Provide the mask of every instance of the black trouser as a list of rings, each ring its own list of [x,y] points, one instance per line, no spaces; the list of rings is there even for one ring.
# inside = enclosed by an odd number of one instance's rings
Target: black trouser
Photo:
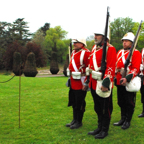
[[[142,85],[140,90],[141,94],[141,103],[143,103],[144,105],[144,85]]]
[[[126,91],[126,90],[125,86],[118,85],[117,88],[117,94],[118,100],[118,104],[121,109],[121,117],[124,117],[122,116],[126,117],[126,121],[130,122],[132,118],[132,116],[134,112],[135,105],[136,99],[136,93],[134,92],[130,92]]]
[[[86,104],[85,100],[86,94],[88,92],[81,90],[74,90],[70,88],[69,93],[69,102],[68,106],[72,106],[73,108],[73,110],[76,114],[77,112],[77,121],[80,122],[81,122],[83,117],[83,114],[85,111]]]
[[[94,103],[94,109],[98,116],[98,127],[102,129],[102,130],[106,132],[108,131],[110,122],[111,116],[113,110],[112,95],[112,91],[109,97],[107,98],[103,98],[98,95],[97,95],[95,90],[91,89],[91,93],[93,97]]]
[[[143,109],[142,113],[144,113],[144,86],[143,83],[140,90],[141,94],[141,102],[143,105]]]

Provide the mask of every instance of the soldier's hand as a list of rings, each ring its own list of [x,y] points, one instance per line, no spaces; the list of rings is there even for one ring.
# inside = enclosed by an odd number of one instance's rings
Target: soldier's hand
[[[85,91],[88,89],[88,86],[83,85],[82,90]]]
[[[127,80],[126,78],[122,78],[120,79],[121,83],[122,86],[126,86]]]
[[[103,86],[101,86],[101,90],[104,92],[107,92],[108,90],[109,89]]]

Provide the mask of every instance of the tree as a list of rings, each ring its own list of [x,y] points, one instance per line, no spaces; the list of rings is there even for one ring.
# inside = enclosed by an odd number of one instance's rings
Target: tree
[[[32,42],[36,42],[35,43],[42,46],[45,39],[45,37],[43,31],[40,29],[36,31],[33,35]]]
[[[62,62],[63,60],[62,56],[65,54],[65,56],[66,56],[68,45],[68,40],[64,40],[65,37],[67,33],[65,30],[61,30],[63,29],[59,26],[54,27],[56,28],[51,28],[48,30],[47,30],[45,38],[44,44],[46,48],[46,52],[49,60],[51,60],[51,58],[52,52],[56,52],[57,53],[57,57],[59,58],[57,58],[58,62]]]
[[[5,50],[6,50],[8,44],[13,42],[14,38],[13,40],[13,35],[11,30],[12,28],[12,24],[10,23],[4,22],[0,22],[0,47]]]
[[[136,50],[137,48],[140,52],[144,46],[144,21],[142,24],[140,33],[138,41],[136,48]],[[137,21],[136,23],[134,23],[133,32],[136,36],[137,29],[138,31],[139,24]]]
[[[43,52],[46,57],[46,61],[48,61],[48,58],[47,49],[44,44],[45,37],[43,31],[40,29],[35,32],[37,33],[34,33],[32,40],[32,42],[37,43],[35,44],[40,45],[41,48]]]
[[[46,31],[49,30],[50,26],[50,23],[45,23],[45,25],[39,29],[42,30],[44,34],[45,37],[46,35]]]
[[[9,44],[3,58],[5,68],[8,70],[12,70],[13,66],[13,56],[15,52],[19,52],[21,55],[22,63],[25,63],[26,55],[26,48],[22,46],[16,41],[12,42],[14,43]]]
[[[27,26],[28,22],[26,22],[25,23],[24,18],[19,18],[14,21],[16,22],[13,22],[13,26],[12,29],[14,36],[15,40],[19,40],[18,41],[21,45],[25,45],[26,43],[27,42],[31,40],[31,38],[30,38],[32,34],[28,32],[30,31],[26,28],[30,28]]]
[[[111,29],[111,44],[114,45],[117,50],[117,51],[122,48],[122,44],[121,40],[124,35],[128,32],[133,32],[134,23],[132,19],[128,17],[124,18],[120,18],[122,17],[115,19],[114,18],[114,22],[111,22],[110,31]]]
[[[36,64],[37,67],[42,67],[46,66],[47,62],[46,59],[47,61],[46,57],[41,48],[41,46],[33,42],[28,42],[26,45],[26,54],[30,54],[28,53],[33,52],[35,54]]]
[[[90,51],[95,43],[94,42],[94,36],[92,35],[88,37],[87,37],[86,41],[87,45],[87,47]]]

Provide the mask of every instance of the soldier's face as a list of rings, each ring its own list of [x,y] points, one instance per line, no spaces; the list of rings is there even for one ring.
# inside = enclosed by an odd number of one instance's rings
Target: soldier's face
[[[131,47],[132,46],[132,42],[128,40],[123,40],[123,48],[126,49]]]
[[[83,47],[83,44],[78,42],[74,42],[73,44],[74,48],[74,50],[78,50]]]
[[[103,39],[103,36],[98,34],[95,34],[94,39],[95,37],[95,44],[97,45],[101,43]]]

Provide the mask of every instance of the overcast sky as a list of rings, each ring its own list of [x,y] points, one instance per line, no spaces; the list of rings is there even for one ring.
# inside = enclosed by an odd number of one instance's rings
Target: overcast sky
[[[134,22],[139,22],[144,19],[144,1],[142,0],[87,0],[1,0],[0,17],[0,21],[13,22],[18,18],[25,18],[25,21],[29,23],[28,24],[30,32],[36,32],[42,25],[43,27],[45,23],[50,23],[50,27],[54,27],[59,25],[65,30],[68,32],[67,38],[72,38],[85,37],[85,38],[91,35],[93,35],[94,30],[95,32],[96,27],[104,27],[106,19],[106,14],[107,6],[111,7],[110,8],[110,20],[112,21],[117,18],[120,17],[124,18],[127,17],[132,18]]]

